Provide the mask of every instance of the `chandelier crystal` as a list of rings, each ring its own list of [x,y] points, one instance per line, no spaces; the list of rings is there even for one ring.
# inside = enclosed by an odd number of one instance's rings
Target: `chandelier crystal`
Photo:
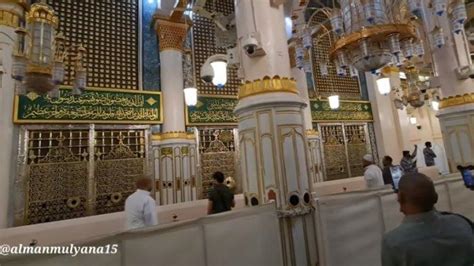
[[[56,33],[59,21],[53,9],[43,1],[32,4],[26,15],[26,29],[20,28],[16,29],[17,37],[13,59],[13,65],[12,78],[16,80],[16,86],[17,94],[25,94],[29,92],[34,92],[40,95],[48,95],[53,98],[59,97],[59,85],[63,83],[65,71],[64,61],[68,53],[68,49],[65,44],[65,37],[60,33]],[[85,50],[81,45],[77,52],[75,74],[76,72],[74,89],[80,88],[81,92],[85,88],[86,72],[82,62]],[[81,93],[74,93],[77,95]]]
[[[418,0],[339,0],[340,9],[334,8],[330,14],[329,18],[336,40],[332,47],[330,54],[331,59],[344,68],[349,64],[361,71],[374,71],[388,64],[402,65],[404,59],[409,60],[415,56],[421,57],[425,54],[423,43],[418,32],[422,25],[418,21],[423,20],[422,11],[422,1]],[[467,17],[464,3],[460,0],[451,1],[441,0],[433,0],[430,7],[435,15],[440,16],[448,14],[448,4],[452,23],[452,29],[454,33],[460,33],[463,29],[463,24]],[[441,27],[435,26],[431,32],[431,38],[435,46],[440,47],[445,46],[445,36]]]
[[[400,43],[404,43],[404,52],[413,55],[413,41],[416,40],[416,31],[414,26],[410,21],[409,14],[401,6],[405,2],[401,0],[392,1],[384,0],[340,0],[341,12],[337,15],[337,9],[333,10],[332,16],[330,19],[336,33],[337,37],[330,53],[331,58],[335,61],[342,67],[346,67],[346,64],[340,60],[348,58],[348,63],[352,65],[360,71],[374,71],[392,62],[394,56],[399,56],[402,52]],[[340,16],[343,22],[343,31],[341,31],[341,26],[337,23]]]

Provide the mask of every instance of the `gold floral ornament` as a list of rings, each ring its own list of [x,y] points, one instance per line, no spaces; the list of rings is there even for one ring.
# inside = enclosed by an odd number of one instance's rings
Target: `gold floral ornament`
[[[266,76],[262,79],[259,79],[252,82],[247,81],[246,83],[240,86],[238,98],[241,99],[249,96],[266,93],[281,92],[287,92],[291,93],[298,94],[298,91],[296,85],[296,80],[288,78],[280,78],[279,76],[275,76],[272,78]]]

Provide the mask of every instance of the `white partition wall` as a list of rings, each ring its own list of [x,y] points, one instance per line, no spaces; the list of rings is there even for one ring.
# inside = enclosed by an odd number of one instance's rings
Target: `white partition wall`
[[[33,266],[44,265],[53,266],[74,265],[127,266],[150,265],[177,266],[240,266],[244,265],[253,266],[262,266],[267,265],[276,266],[283,265],[283,258],[279,222],[274,205],[270,204],[206,217],[200,219],[123,233],[100,239],[86,242],[83,246],[100,246],[118,244],[118,252],[113,255],[80,255],[73,257],[68,255],[58,256],[46,256],[0,257],[0,266]]]
[[[383,190],[354,192],[316,198],[314,202],[316,208],[315,215],[318,243],[318,249],[321,266],[381,266],[381,242],[384,233],[393,230],[401,223],[403,216],[400,212],[395,193],[388,189]],[[460,177],[450,178],[434,182],[439,197],[436,210],[459,213],[474,220],[474,192],[464,187],[464,183]]]

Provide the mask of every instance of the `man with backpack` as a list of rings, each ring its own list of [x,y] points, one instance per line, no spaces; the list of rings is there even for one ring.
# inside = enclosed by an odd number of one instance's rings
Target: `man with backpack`
[[[427,176],[417,173],[412,173],[402,177],[399,183],[398,199],[400,210],[405,216],[402,224],[384,236],[382,244],[382,266],[473,266],[474,262],[473,230],[471,221],[461,215],[440,213],[433,208],[438,199],[433,182]]]

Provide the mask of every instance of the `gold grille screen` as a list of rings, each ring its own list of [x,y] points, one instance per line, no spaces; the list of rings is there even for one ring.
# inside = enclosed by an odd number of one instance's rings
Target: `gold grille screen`
[[[28,174],[26,196],[26,205],[25,222],[28,224],[33,224],[75,218],[85,216],[87,211],[88,183],[88,143],[89,131],[72,130],[70,131],[30,131],[28,138]]]
[[[227,177],[231,177],[236,178],[235,173],[235,155],[234,134],[232,128],[204,128],[199,130],[199,150],[201,159],[202,187],[202,198],[207,198],[209,190],[212,185],[212,174],[217,171],[222,172]]]
[[[96,148],[95,157],[96,161],[95,168],[96,192],[96,205],[95,209],[97,214],[102,214],[124,210],[124,203],[127,197],[135,191],[135,180],[144,176],[145,164],[145,131],[141,130],[134,131],[100,130],[96,132]]]
[[[316,94],[325,97],[329,96],[334,92],[340,95],[341,98],[350,99],[360,99],[360,89],[358,79],[350,77],[348,72],[347,76],[341,77],[336,74],[336,69],[334,64],[328,60],[331,44],[331,40],[335,40],[330,35],[326,35],[320,38],[316,37],[313,38],[313,46],[311,50],[313,69],[313,76],[315,83]],[[322,23],[328,19],[322,12],[313,17],[311,24],[313,27],[319,23]],[[329,75],[325,77],[321,76],[320,63],[327,62]],[[317,33],[322,35],[322,31]]]
[[[368,139],[368,135],[366,131],[366,126],[363,124],[356,124],[352,125],[345,125],[345,133],[347,141],[348,158],[349,162],[351,176],[355,177],[358,176],[363,176],[364,172],[364,167],[363,167],[361,158],[366,154],[370,153],[370,140]]]
[[[193,44],[194,64],[194,68],[196,80],[196,85],[200,94],[229,95],[237,95],[238,87],[240,83],[237,77],[237,69],[233,68],[227,68],[228,79],[224,88],[220,89],[213,85],[204,83],[200,77],[200,68],[210,56],[218,53],[223,54],[227,53],[225,49],[216,47],[214,24],[208,19],[195,14],[192,28],[193,32]],[[226,15],[230,14],[234,12],[234,0],[213,0],[207,2],[205,8],[210,11],[215,11],[224,13]]]
[[[123,210],[125,199],[135,191],[135,179],[145,176],[146,168],[146,130],[137,129],[125,130],[116,129],[112,130],[104,129],[97,130],[83,129],[72,129],[70,130],[34,130],[28,131],[26,177],[26,185],[24,221],[27,224],[41,223],[87,216],[88,215],[109,213]]]
[[[48,4],[54,8],[60,18],[59,29],[68,40],[68,44],[82,45],[87,49],[86,62],[88,75],[87,86],[105,88],[138,89],[139,85],[138,50],[138,0],[47,0]],[[73,64],[68,64],[66,68],[65,85],[71,85],[74,77]],[[69,55],[69,59],[75,56],[75,46]]]

